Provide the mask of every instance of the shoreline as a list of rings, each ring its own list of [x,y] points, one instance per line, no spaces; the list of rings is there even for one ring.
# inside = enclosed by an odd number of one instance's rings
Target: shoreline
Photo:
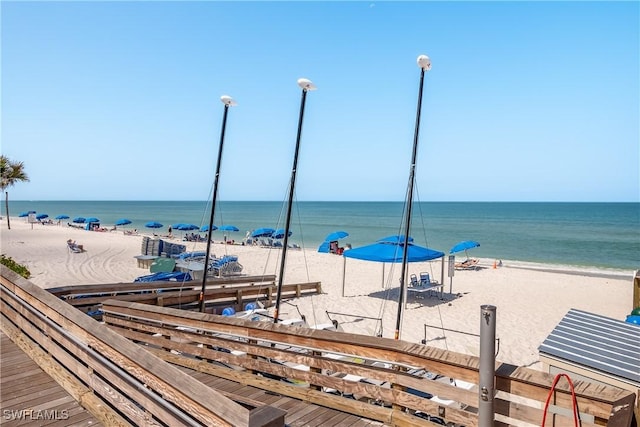
[[[479,351],[478,339],[470,334],[479,334],[481,306],[487,304],[497,306],[497,335],[501,340],[500,361],[541,370],[537,348],[567,312],[573,308],[623,321],[632,310],[633,272],[561,267],[503,260],[503,267],[493,268],[493,259],[480,258],[481,270],[456,271],[453,278],[447,277],[445,261],[444,297],[408,295],[401,335],[403,341],[418,343],[425,339],[430,346],[477,356]],[[322,282],[322,294],[283,301],[280,313],[283,319],[298,317],[298,308],[312,324],[327,323],[327,312],[348,313],[351,317],[334,315],[347,332],[374,336],[381,326],[385,337],[393,337],[398,307],[400,265],[362,261],[319,252],[315,249],[288,250],[284,283]],[[139,268],[135,256],[140,254],[143,235],[125,235],[121,229],[116,232],[93,232],[67,227],[30,225],[20,221],[13,222],[10,231],[3,220],[0,230],[2,253],[27,266],[32,274],[31,282],[42,288],[87,284],[126,283],[149,273],[148,269]],[[214,243],[211,251],[219,257],[225,255],[237,255],[246,275],[277,274],[281,251],[269,248]],[[431,278],[440,281],[442,261],[410,263],[407,274],[430,273]],[[170,242],[184,244],[188,251],[204,250],[205,243],[184,242],[175,238]],[[68,250],[66,242],[69,238],[83,245],[86,252],[73,253]],[[442,329],[432,330],[424,325],[437,325]],[[448,328],[462,333],[445,332]]]
[[[469,256],[548,264],[553,268],[566,265],[570,268],[592,268],[634,270],[640,266],[640,232],[632,225],[637,223],[640,207],[639,203],[485,202],[418,202],[422,224],[412,231],[413,236],[420,245],[447,253],[459,241],[471,239],[480,242],[482,246],[469,252]],[[384,236],[398,234],[403,204],[399,202],[296,202],[296,220],[292,226],[293,235],[290,240],[311,250],[321,244],[329,233],[338,230],[345,230],[350,236],[340,240],[341,247],[348,243],[355,247],[366,245]],[[128,227],[151,232],[143,226],[151,219],[165,225],[157,234],[164,234],[169,224],[186,222],[201,225],[208,213],[205,202],[172,202],[46,201],[36,202],[14,201],[13,219],[18,213],[33,210],[50,214],[52,218],[61,213],[77,216],[96,216],[102,220],[102,226],[109,228],[119,219],[124,217],[134,222]],[[243,202],[221,201],[216,222],[234,224],[241,231],[228,234],[228,238],[240,241],[245,237],[245,232],[263,227],[282,228],[279,220],[282,207],[278,202]],[[216,231],[212,235],[215,240],[222,240],[224,232]]]
[[[526,270],[574,275],[615,279],[627,278],[634,275],[635,270],[615,269],[609,269],[593,266],[571,266],[560,264],[532,263],[534,262],[514,260],[516,261],[507,260],[503,260],[503,268],[510,268]]]

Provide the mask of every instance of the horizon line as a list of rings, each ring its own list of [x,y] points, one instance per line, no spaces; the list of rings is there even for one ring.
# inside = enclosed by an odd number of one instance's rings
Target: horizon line
[[[8,202],[21,202],[25,203],[32,202],[193,202],[210,203],[210,200],[181,199],[80,199],[31,199],[27,200],[23,199],[15,199]],[[588,200],[561,201],[555,200],[495,200],[491,201],[471,200],[466,201],[460,200],[429,200],[427,201],[413,201],[419,203],[640,203],[640,200],[634,201],[616,201]],[[297,200],[293,203],[404,203],[404,200]],[[286,202],[282,200],[264,199],[248,200],[226,199],[228,200],[218,200],[218,202],[279,202]]]

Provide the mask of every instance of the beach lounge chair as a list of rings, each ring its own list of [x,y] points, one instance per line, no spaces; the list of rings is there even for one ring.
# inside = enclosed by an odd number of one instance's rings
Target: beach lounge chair
[[[69,252],[75,253],[79,253],[84,252],[84,250],[83,245],[79,245],[74,241],[70,239],[68,241],[67,239],[67,244]]]
[[[234,255],[226,255],[219,259],[214,260],[210,265],[209,270],[216,276],[220,277],[232,275],[241,273],[243,267],[238,261],[238,257]]]
[[[478,264],[479,260],[477,259],[469,258],[465,260],[466,261],[455,263],[455,265],[454,266],[456,270],[475,270],[478,268]]]

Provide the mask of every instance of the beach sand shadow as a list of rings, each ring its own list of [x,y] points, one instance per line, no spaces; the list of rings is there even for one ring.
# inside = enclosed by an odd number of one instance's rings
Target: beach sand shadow
[[[408,309],[418,309],[422,307],[433,307],[444,304],[449,304],[453,301],[463,296],[460,293],[454,294],[445,293],[441,294],[434,291],[433,293],[415,294],[411,292],[407,292],[407,304],[419,304],[416,306],[409,306]],[[399,287],[395,288],[382,290],[371,293],[367,296],[371,297],[396,301],[399,299]]]

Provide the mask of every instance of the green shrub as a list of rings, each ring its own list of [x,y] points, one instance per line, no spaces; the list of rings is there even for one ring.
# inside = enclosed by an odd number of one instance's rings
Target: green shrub
[[[27,279],[29,278],[31,274],[27,267],[20,264],[15,261],[10,257],[8,257],[1,253],[0,258],[0,264],[4,265],[18,274]]]

